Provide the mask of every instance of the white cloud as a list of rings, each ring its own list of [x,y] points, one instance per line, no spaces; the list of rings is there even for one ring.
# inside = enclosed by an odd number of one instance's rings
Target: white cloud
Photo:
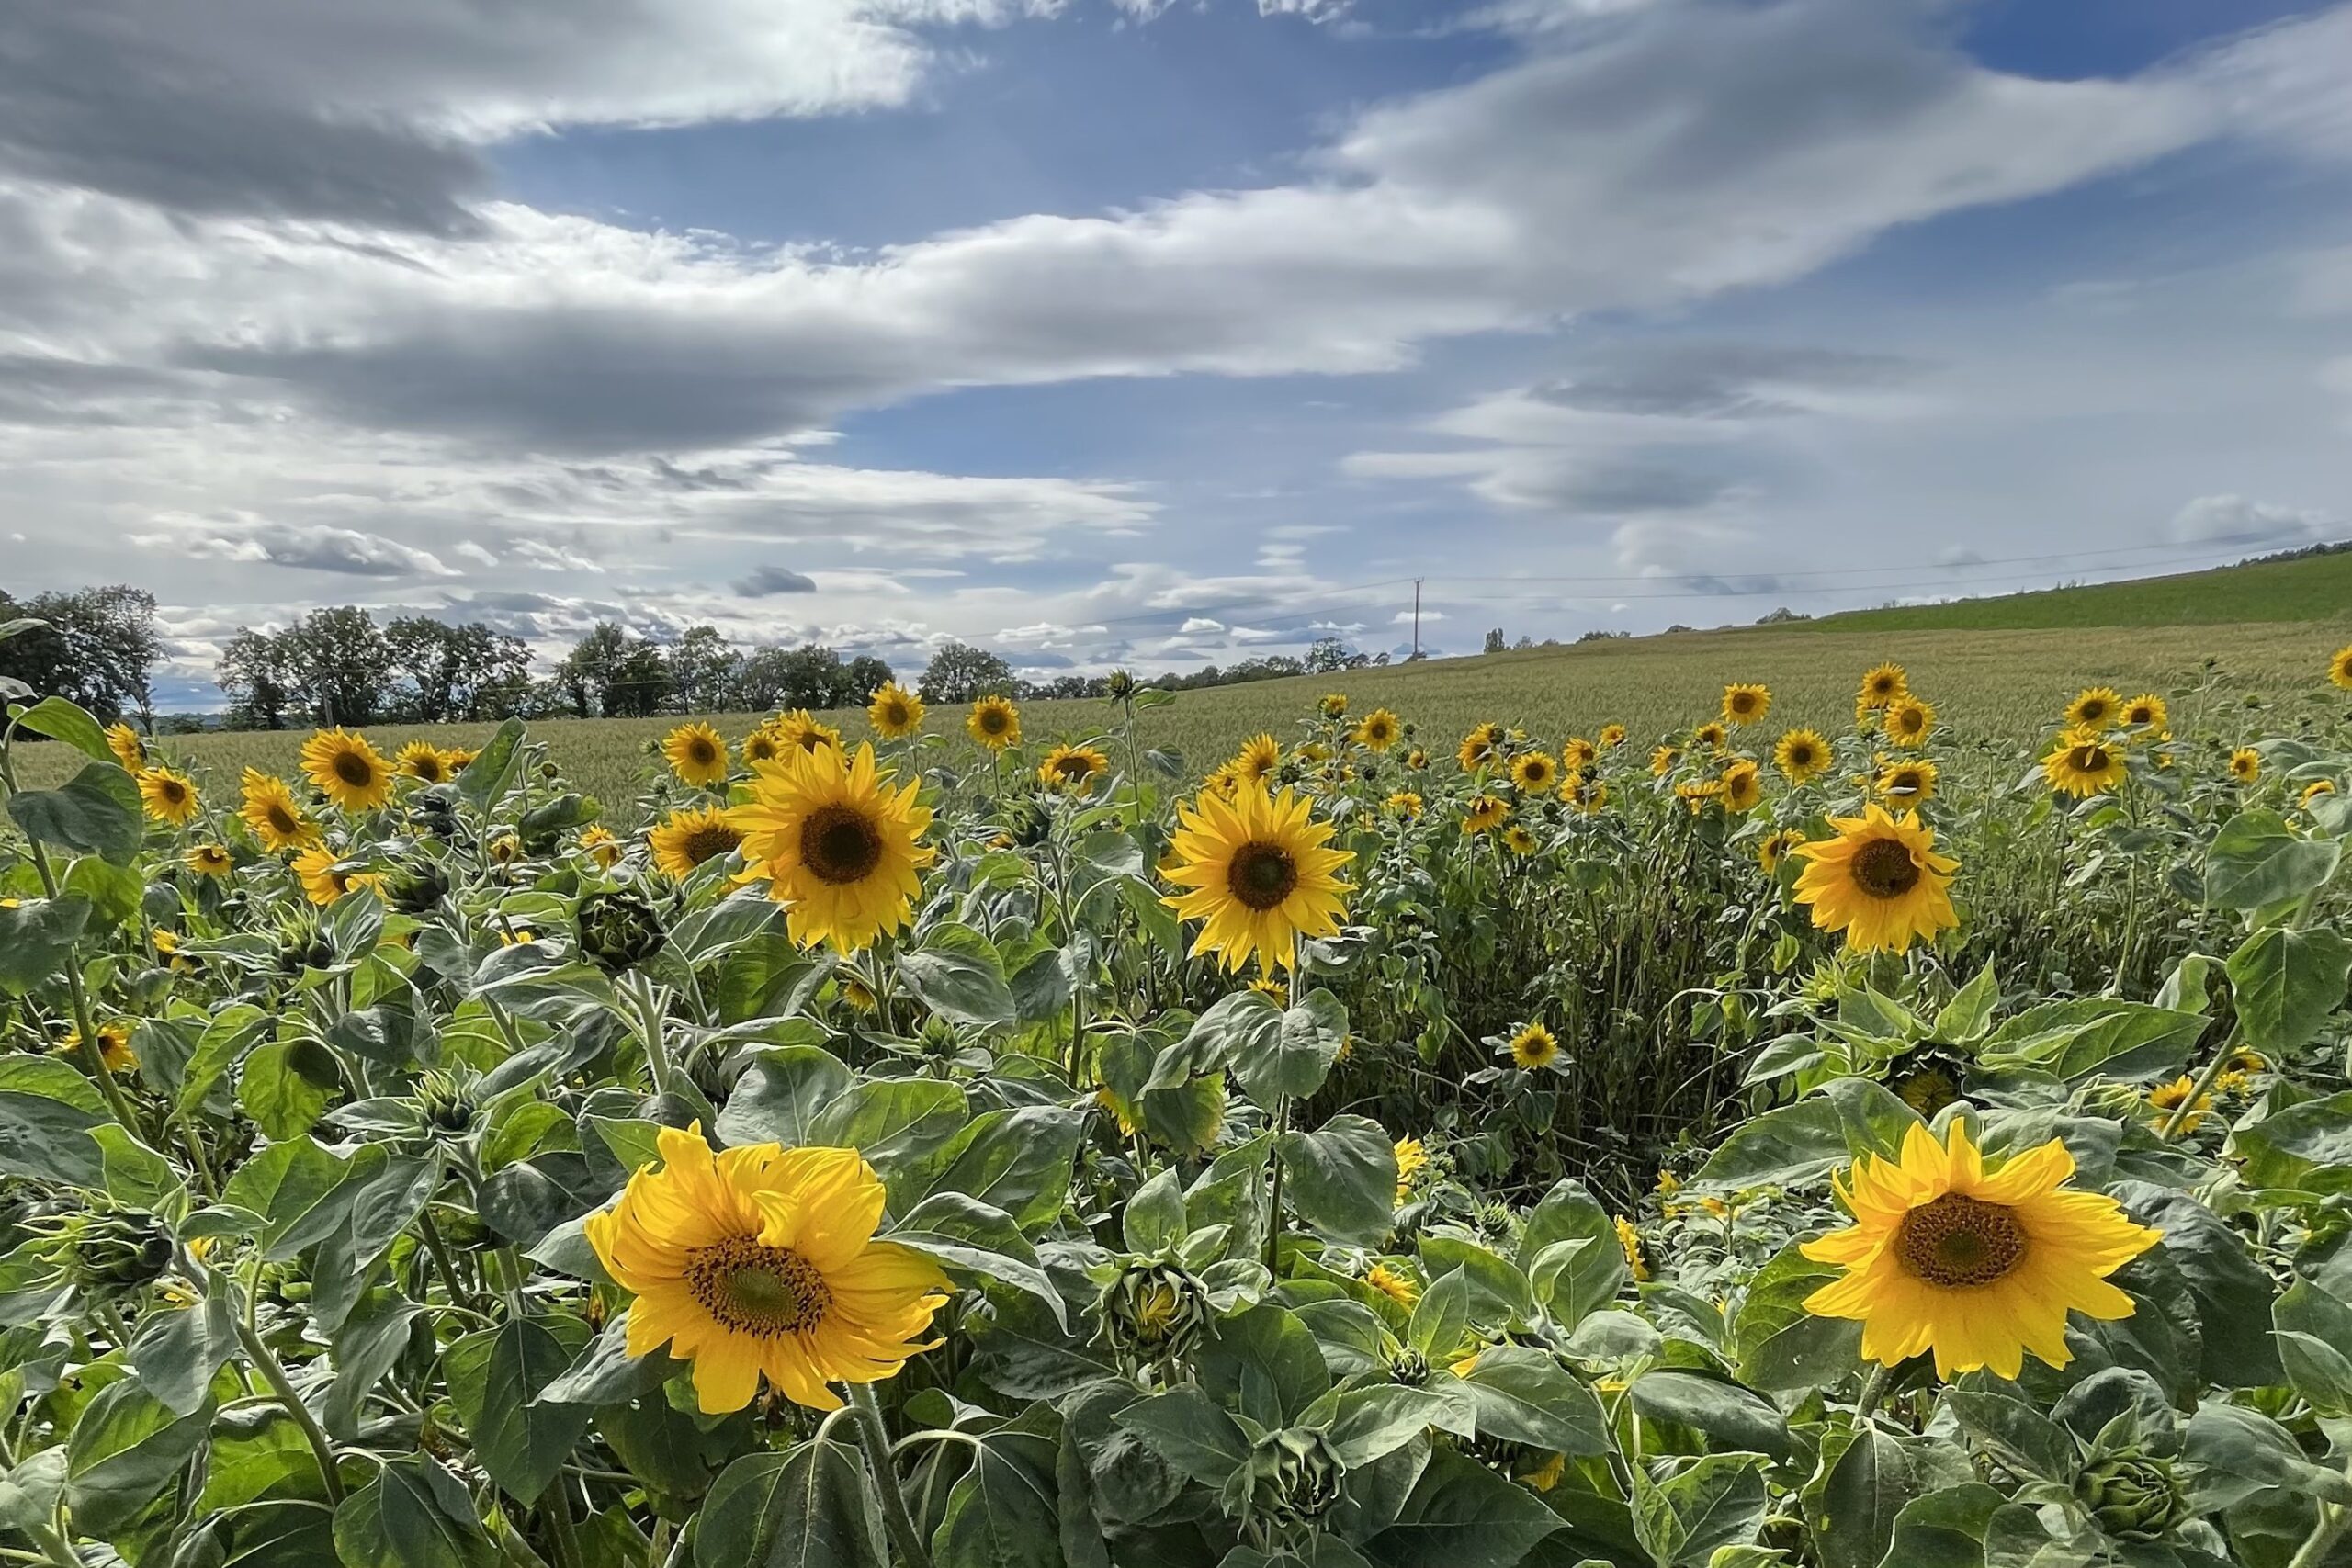
[[[1189,636],[1222,633],[1227,629],[1223,623],[1210,618],[1194,616],[1186,618],[1179,628],[1179,636]]]
[[[2331,541],[2347,531],[2344,518],[2319,510],[2288,507],[2226,493],[2198,497],[2187,502],[2170,522],[2170,537],[2181,543],[2256,547]]]
[[[471,560],[483,567],[495,567],[500,559],[495,554],[477,542],[469,539],[461,541],[454,547],[454,553]]]
[[[602,573],[606,570],[602,564],[571,549],[542,540],[518,539],[508,546],[509,556],[522,565],[547,571]]]
[[[452,576],[458,574],[430,552],[366,532],[332,526],[294,525],[251,518],[210,518],[168,513],[154,520],[163,526],[157,532],[131,536],[130,543],[144,547],[175,550],[189,557],[368,577],[403,578]]]

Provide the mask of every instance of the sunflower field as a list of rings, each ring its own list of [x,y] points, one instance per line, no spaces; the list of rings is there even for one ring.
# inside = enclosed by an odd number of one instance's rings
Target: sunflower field
[[[2352,1563],[2352,648],[2312,674],[2319,717],[2268,735],[2208,691],[2081,690],[2030,748],[1961,739],[1901,667],[1860,671],[1850,720],[1792,724],[1749,679],[1672,734],[1532,735],[1507,713],[1446,736],[1336,694],[1197,779],[1153,735],[1170,695],[1119,678],[1084,731],[1040,735],[1002,698],[944,715],[895,684],[874,694],[868,741],[794,712],[738,733],[678,723],[622,801],[590,798],[517,721],[470,750],[322,730],[287,773],[213,776],[162,745],[12,682],[0,779],[0,1562],[61,1568],[2346,1568]]]

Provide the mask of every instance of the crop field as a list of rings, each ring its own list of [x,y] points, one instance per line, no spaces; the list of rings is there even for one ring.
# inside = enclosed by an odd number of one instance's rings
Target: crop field
[[[150,748],[57,697],[13,706],[0,767],[0,1559],[48,1568],[2342,1568],[2352,1560],[2352,638],[2321,622],[2054,631],[1765,628],[1536,651],[1193,694],[929,709],[892,688],[833,731],[794,716],[192,738]]]

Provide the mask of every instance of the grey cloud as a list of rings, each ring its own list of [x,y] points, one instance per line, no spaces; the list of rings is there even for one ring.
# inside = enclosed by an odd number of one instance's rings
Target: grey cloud
[[[1907,378],[1918,367],[1898,356],[1815,347],[1728,344],[1682,344],[1625,356],[1534,389],[1532,396],[1555,406],[1602,412],[1697,419],[1752,419],[1804,412],[1806,405],[1787,396],[1783,389],[1801,387],[1839,390],[1883,387]]]
[[[2171,521],[2169,536],[2183,544],[2244,545],[2291,545],[2332,540],[2346,532],[2347,525],[2343,518],[2318,510],[2296,508],[2250,499],[2238,494],[2225,493],[2198,497],[2186,503]]]
[[[334,526],[242,520],[223,523],[190,518],[171,519],[160,532],[131,536],[131,544],[175,549],[191,557],[366,577],[400,578],[451,576],[457,574],[433,553],[369,533]]]
[[[776,565],[762,565],[733,583],[735,592],[743,597],[763,597],[778,594],[815,592],[817,584],[809,577]]]

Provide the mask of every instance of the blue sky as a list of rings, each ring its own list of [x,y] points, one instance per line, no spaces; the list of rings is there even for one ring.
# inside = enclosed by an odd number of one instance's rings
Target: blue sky
[[[492,620],[552,653],[599,617],[662,637],[706,621],[744,644],[820,638],[915,670],[948,637],[986,643],[1027,671],[1194,668],[1340,636],[1370,651],[1404,649],[1416,577],[1439,651],[1474,649],[1484,627],[1561,638],[2204,565],[2352,531],[2352,8],[2186,0],[610,0],[384,8],[352,0],[227,0],[200,17],[125,0],[35,13],[0,73],[0,525],[11,589],[130,580],[163,598],[177,690],[198,703],[221,638],[329,603]]]

